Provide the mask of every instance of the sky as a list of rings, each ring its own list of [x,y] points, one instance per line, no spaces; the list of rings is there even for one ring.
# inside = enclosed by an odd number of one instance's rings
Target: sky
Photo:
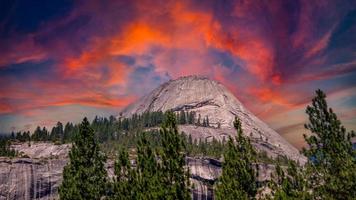
[[[222,83],[250,110],[294,145],[298,147],[303,146],[303,134],[308,132],[302,128],[307,119],[305,108],[310,102],[315,90],[319,88],[326,92],[329,105],[333,108],[348,130],[356,130],[356,1],[338,0],[331,1],[327,0],[310,1],[306,0],[237,1],[223,0],[183,0],[179,1],[161,0],[152,1],[144,0],[110,1],[82,0],[75,1],[65,0],[37,1],[1,0],[0,8],[0,133],[15,131],[33,130],[37,125],[51,127],[58,121],[67,122],[79,122],[85,115],[91,119],[96,115],[102,116],[117,115],[121,109],[166,81],[188,75],[203,75]]]

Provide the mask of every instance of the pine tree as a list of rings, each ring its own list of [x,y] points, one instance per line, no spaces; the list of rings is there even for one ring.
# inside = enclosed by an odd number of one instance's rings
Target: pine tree
[[[134,171],[131,167],[131,165],[128,152],[124,149],[122,149],[119,153],[118,159],[115,162],[115,166],[114,171],[115,175],[114,179],[112,193],[114,194],[111,194],[109,199],[122,200],[127,200],[134,199],[137,190],[136,171]]]
[[[137,164],[135,168],[131,168],[128,159],[128,154],[125,152],[120,154],[119,158],[115,165],[115,173],[116,177],[113,186],[113,195],[110,196],[111,199],[145,199],[149,200],[162,199],[190,199],[189,184],[189,176],[188,172],[184,170],[185,163],[184,148],[185,147],[183,137],[178,133],[175,116],[171,111],[166,114],[166,120],[160,131],[162,139],[161,151],[159,153],[154,149],[148,139],[146,134],[142,133],[137,145],[137,155],[136,162]],[[160,158],[160,162],[158,162],[157,158]]]
[[[240,119],[239,121],[236,117],[234,124],[234,126],[237,131],[236,145],[231,137],[230,138],[227,144],[227,149],[224,155],[224,161],[222,165],[222,176],[220,177],[216,187],[215,194],[216,199],[220,200],[241,199],[252,199],[255,197],[257,189],[257,173],[253,166],[253,162],[255,161],[255,152],[248,138],[243,136]]]
[[[100,199],[104,194],[106,190],[107,173],[104,166],[106,159],[105,155],[100,150],[99,145],[94,136],[94,132],[86,118],[84,118],[80,126],[80,130],[74,141],[74,143],[69,154],[69,163],[65,167],[63,173],[63,181],[59,189],[60,199],[66,199],[70,200],[77,199],[83,200],[90,199]]]
[[[304,127],[313,133],[309,136],[304,135],[304,136],[309,148],[304,149],[304,154],[310,159],[308,165],[311,171],[310,178],[315,198],[328,199],[352,199],[356,197],[356,150],[352,148],[351,138],[356,136],[353,131],[347,133],[345,128],[344,128],[331,108],[328,107],[326,100],[326,95],[320,90],[316,90],[316,96],[312,101],[312,105],[307,107],[306,112],[309,117],[309,122]]]
[[[53,127],[49,137],[50,137],[50,138],[53,142],[57,141],[61,141],[62,143],[64,134],[63,128],[63,124],[61,122],[57,122],[56,126]]]
[[[155,152],[152,148],[150,142],[148,141],[145,133],[143,133],[138,143],[137,148],[137,166],[136,170],[137,174],[137,186],[136,199],[148,199],[146,200],[162,199],[164,198],[162,190],[165,186],[161,184],[161,176],[159,167],[157,161]]]
[[[75,133],[73,124],[68,122],[65,126],[64,128],[63,137],[64,142],[69,142],[73,140],[74,136]]]
[[[160,154],[161,160],[161,175],[162,181],[164,188],[163,195],[165,199],[173,200],[178,199],[190,199],[189,184],[189,173],[184,170],[185,162],[185,155],[183,154],[185,150],[185,146],[183,138],[178,132],[176,121],[173,112],[166,112],[166,121],[162,126],[160,132],[162,139],[162,151]]]
[[[6,137],[2,138],[0,134],[0,156],[14,157],[17,154],[15,150],[11,149],[10,144],[11,146],[10,140],[7,138]]]
[[[44,141],[48,140],[49,136],[47,129],[44,126],[41,130],[41,127],[38,126],[35,130],[32,136],[31,135],[32,139],[32,140],[37,141]],[[24,138],[21,137],[21,141],[25,141]],[[21,136],[21,133],[20,134]]]
[[[288,166],[286,170],[286,173],[278,163],[276,167],[276,173],[277,175],[276,180],[273,185],[274,189],[274,200],[306,200],[311,199],[310,193],[308,191],[308,187],[304,169],[300,167],[292,160],[288,160]]]

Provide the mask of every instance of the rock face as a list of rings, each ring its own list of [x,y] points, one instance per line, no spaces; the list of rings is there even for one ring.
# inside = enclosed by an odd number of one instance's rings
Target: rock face
[[[43,200],[52,199],[58,199],[58,188],[61,183],[63,169],[69,160],[67,154],[71,145],[54,145],[50,143],[33,143],[29,148],[27,143],[14,145],[14,147],[21,151],[28,158],[10,158],[0,157],[0,200],[22,200],[39,199]],[[213,190],[212,186],[221,174],[221,162],[217,160],[206,158],[193,158],[189,157],[185,159],[190,171],[190,179],[195,188],[192,191],[192,197],[194,200],[207,199],[213,199]],[[270,179],[275,167],[271,165],[258,165],[259,175],[258,180],[262,182]],[[114,160],[108,160],[106,166],[109,178],[114,175]],[[50,153],[45,149],[50,149],[58,153],[55,155]],[[31,154],[36,151],[38,154]]]
[[[168,110],[179,111],[195,111],[197,116],[200,114],[201,118],[209,117],[210,125],[214,127],[207,128],[190,126],[181,126],[180,130],[197,138],[208,139],[213,137],[219,140],[225,137],[234,136],[236,133],[233,127],[233,122],[236,116],[242,121],[242,127],[246,135],[250,137],[257,149],[264,150],[271,156],[284,155],[294,160],[304,163],[306,159],[299,154],[298,150],[267,125],[259,119],[247,109],[242,104],[231,92],[220,83],[204,77],[196,76],[188,76],[167,82],[157,88],[147,95],[143,97],[136,102],[130,105],[121,112],[119,117],[129,117],[134,114],[138,114],[149,111],[164,111]],[[221,128],[217,128],[219,124]]]
[[[53,159],[43,160],[27,158],[16,158],[12,159],[4,158],[0,158],[0,200],[18,200],[41,199],[54,199],[58,197],[58,188],[60,183],[62,179],[62,171],[67,162],[67,159]]]
[[[67,156],[71,145],[54,145],[50,143],[32,143],[29,147],[28,143],[21,143],[12,145],[12,148],[18,151],[23,157],[15,158],[9,159],[11,158],[0,157],[0,200],[18,200],[41,199],[56,199],[58,196],[58,188],[62,178],[62,172],[64,167],[68,161]]]
[[[69,152],[71,145],[69,144],[54,145],[53,143],[47,142],[43,142],[35,143],[33,142],[29,145],[28,143],[24,143],[12,144],[11,147],[13,149],[21,154],[23,154],[30,158],[40,159],[43,158],[66,158]]]

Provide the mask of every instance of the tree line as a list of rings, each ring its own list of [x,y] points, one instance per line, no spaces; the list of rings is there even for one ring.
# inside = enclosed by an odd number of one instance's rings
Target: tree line
[[[95,136],[99,141],[101,143],[113,140],[117,140],[120,136],[120,134],[125,134],[140,131],[146,128],[159,127],[165,119],[165,114],[161,111],[157,111],[153,112],[145,112],[141,114],[134,114],[130,117],[126,118],[117,118],[111,115],[109,118],[96,116],[90,125],[94,130]],[[79,124],[74,124],[68,121],[65,125],[61,122],[58,122],[50,131],[45,127],[37,126],[33,133],[29,131],[11,133],[11,137],[8,139],[16,140],[21,142],[38,141],[50,141],[58,143],[70,143],[74,141],[75,134],[79,133]],[[199,114],[197,118],[195,111],[186,111],[182,110],[178,112],[173,112],[177,120],[177,124],[182,125],[190,124],[198,126],[210,127],[209,119],[208,115],[203,118]]]

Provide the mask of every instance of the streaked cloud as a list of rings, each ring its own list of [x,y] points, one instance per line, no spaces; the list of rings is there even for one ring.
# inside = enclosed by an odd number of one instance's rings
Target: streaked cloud
[[[61,1],[35,6],[28,2],[6,5],[0,18],[0,85],[0,119],[12,119],[6,121],[6,129],[0,131],[9,131],[21,116],[36,116],[32,123],[39,123],[38,110],[53,112],[52,108],[61,109],[70,112],[67,107],[72,106],[92,108],[100,114],[100,108],[105,116],[108,112],[108,108],[117,112],[122,108],[168,79],[193,74],[204,75],[222,82],[250,109],[274,128],[285,131],[295,128],[295,124],[300,124],[301,111],[310,100],[315,89],[320,88],[329,93],[350,90],[355,93],[356,77],[355,52],[355,27],[356,6],[354,1],[339,2],[330,0],[316,1],[216,1],[210,0],[202,2],[193,0],[152,2],[152,1],[89,1],[73,2]],[[342,98],[331,98],[332,105],[341,110],[354,110],[355,104],[337,104],[348,96],[342,94]],[[299,113],[290,115],[293,124],[281,121],[281,113]],[[342,116],[349,124],[356,121],[353,112]],[[20,120],[26,125],[31,124],[31,120]],[[57,121],[54,116],[49,121]],[[18,13],[25,13],[25,18]]]

